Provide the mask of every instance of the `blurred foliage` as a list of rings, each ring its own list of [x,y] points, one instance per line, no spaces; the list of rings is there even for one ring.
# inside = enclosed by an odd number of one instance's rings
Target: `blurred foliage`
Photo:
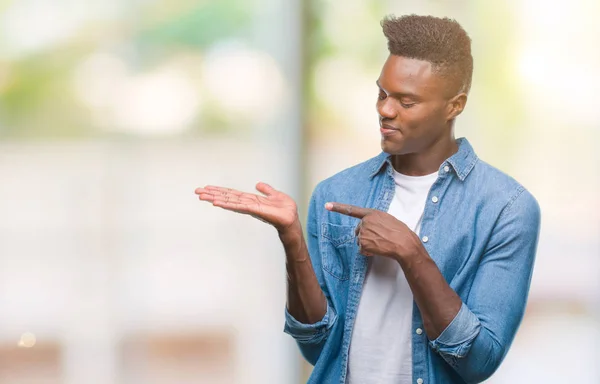
[[[322,130],[321,126],[327,126],[329,131],[336,127],[343,130],[344,125],[331,109],[331,104],[336,100],[321,101],[316,95],[316,73],[315,69],[320,62],[332,57],[346,57],[352,60],[367,73],[379,74],[382,63],[382,52],[386,52],[385,39],[379,26],[382,19],[386,12],[386,3],[382,1],[360,2],[352,1],[346,12],[342,14],[335,12],[339,7],[334,3],[324,0],[308,1],[305,24],[305,39],[306,65],[308,69],[306,73],[306,93],[308,109],[307,114],[308,136],[316,138]],[[375,102],[376,88],[373,85],[373,106]]]
[[[490,143],[489,150],[509,148],[522,140],[519,133],[523,132],[522,125],[525,118],[524,102],[519,91],[518,77],[513,66],[507,58],[514,58],[518,55],[516,42],[518,38],[516,28],[507,28],[507,25],[516,25],[515,14],[510,10],[510,5],[504,2],[474,2],[472,12],[478,17],[474,17],[474,28],[477,32],[476,43],[480,48],[474,63],[474,80],[477,84],[478,93],[476,97],[481,99],[477,112],[479,121],[485,122],[484,130],[486,134],[482,136]],[[497,165],[502,168],[510,168],[509,162],[514,158],[503,153],[496,153],[489,156],[498,159]]]
[[[226,1],[193,2],[191,7],[185,2],[162,1],[153,4],[151,9],[145,11],[149,16],[136,37],[137,43],[144,45],[152,45],[162,47],[186,47],[196,49],[205,49],[217,40],[235,37],[242,38],[250,32],[249,28],[251,24],[253,12],[255,6],[252,1],[236,0],[224,0]],[[169,17],[165,18],[164,14],[166,9],[170,10]]]
[[[164,0],[136,6],[132,1],[116,19],[105,21],[103,25],[85,25],[60,44],[29,54],[14,58],[5,56],[2,51],[2,40],[0,36],[0,138],[26,138],[83,137],[107,133],[95,125],[89,110],[78,100],[72,89],[72,79],[78,66],[87,56],[96,51],[108,52],[121,58],[136,71],[143,71],[169,59],[173,54],[185,52],[201,53],[213,43],[228,38],[243,38],[249,35],[252,21],[253,2],[240,0],[200,1],[174,0]],[[0,16],[11,3],[1,3]],[[202,122],[197,122],[196,126],[203,126]]]
[[[84,136],[92,132],[92,128],[86,122],[86,111],[78,107],[70,89],[70,71],[77,62],[82,52],[76,49],[51,50],[23,58],[13,63],[8,64],[6,85],[0,94],[0,135],[4,137],[20,137],[24,138],[78,136]]]
[[[3,40],[0,36],[0,137],[9,138],[83,137],[109,134],[94,122],[91,111],[74,94],[72,82],[77,67],[91,54],[98,51],[108,52],[124,60],[131,70],[142,74],[181,54],[191,53],[201,57],[213,44],[230,39],[245,41],[251,40],[255,21],[261,6],[257,1],[235,0],[160,0],[151,2],[129,2],[114,19],[85,25],[61,44],[18,58],[3,58],[1,49]],[[364,2],[353,0],[340,7],[337,3],[325,0],[311,0],[304,3],[305,106],[304,114],[310,136],[318,137],[323,127],[345,129],[342,116],[332,106],[337,100],[321,100],[316,96],[315,84],[318,64],[333,58],[348,59],[367,76],[377,76],[387,51],[379,23],[392,6],[386,1]],[[475,80],[481,101],[477,121],[485,122],[486,140],[506,146],[508,141],[518,140],[519,127],[524,118],[523,104],[515,80],[514,68],[509,67],[507,57],[514,57],[515,29],[506,27],[515,23],[513,10],[506,3],[474,1],[468,3],[428,1],[431,10],[460,12],[472,21],[470,27],[477,31],[474,44],[481,47],[475,61]],[[226,108],[218,108],[209,98],[189,130],[193,134],[227,132]],[[0,15],[10,6],[11,2],[0,2]],[[407,2],[392,5],[403,10]]]

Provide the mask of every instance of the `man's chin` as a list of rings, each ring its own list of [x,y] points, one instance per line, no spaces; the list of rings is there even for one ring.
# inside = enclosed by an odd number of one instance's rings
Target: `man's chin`
[[[388,140],[382,138],[381,143],[381,147],[382,151],[392,155],[399,155],[403,154],[405,150],[405,146],[404,143],[392,142]]]

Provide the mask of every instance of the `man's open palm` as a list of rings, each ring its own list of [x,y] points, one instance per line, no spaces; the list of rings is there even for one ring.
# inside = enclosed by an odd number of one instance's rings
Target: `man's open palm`
[[[277,230],[281,231],[287,229],[298,219],[297,206],[293,199],[287,195],[264,183],[260,182],[256,185],[256,189],[264,195],[259,195],[238,191],[233,189],[215,186],[207,186],[203,188],[198,188],[194,191],[199,197],[200,200],[210,202],[215,206],[231,211],[250,215],[258,219],[273,225]]]

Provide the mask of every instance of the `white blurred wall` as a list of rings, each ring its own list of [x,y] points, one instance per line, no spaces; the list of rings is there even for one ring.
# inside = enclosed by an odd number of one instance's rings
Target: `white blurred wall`
[[[249,145],[231,140],[200,140],[188,142],[120,142],[5,143],[0,145],[0,264],[0,341],[15,347],[24,331],[35,334],[38,344],[57,342],[60,349],[64,383],[136,383],[125,379],[128,367],[124,366],[123,343],[129,339],[219,333],[229,334],[233,343],[233,381],[241,383],[287,383],[297,376],[295,345],[282,331],[285,296],[285,278],[283,253],[273,229],[251,218],[223,211],[197,199],[193,192],[196,187],[214,183],[251,191],[260,179],[286,191],[291,183],[284,169],[286,158],[282,148],[265,145]],[[215,378],[187,377],[188,382],[217,382]]]

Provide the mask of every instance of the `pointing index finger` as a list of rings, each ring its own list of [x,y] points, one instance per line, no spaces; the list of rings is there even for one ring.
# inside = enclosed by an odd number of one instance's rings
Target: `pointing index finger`
[[[335,212],[357,218],[361,219],[373,210],[370,209],[341,203],[330,202],[325,204],[325,208],[330,211]]]

